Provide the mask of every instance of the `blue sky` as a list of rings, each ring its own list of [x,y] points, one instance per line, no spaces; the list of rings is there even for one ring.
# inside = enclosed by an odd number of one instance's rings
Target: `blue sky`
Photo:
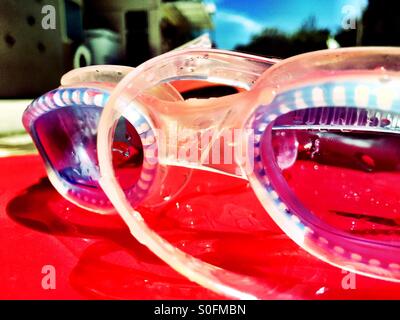
[[[345,14],[342,11],[344,6],[349,5],[354,9],[356,14],[360,13],[362,8],[367,4],[367,0],[262,0],[207,0],[204,2],[216,5],[216,11],[213,20],[214,20],[215,30],[211,32],[219,48],[228,49],[233,49],[236,45],[247,43],[253,35],[258,33],[267,27],[275,27],[290,33],[294,31],[309,17],[313,15],[316,19],[318,27],[326,27],[334,32],[340,28]]]

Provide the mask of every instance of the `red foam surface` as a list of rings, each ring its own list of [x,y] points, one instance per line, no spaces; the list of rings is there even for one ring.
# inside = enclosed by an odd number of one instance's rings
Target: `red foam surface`
[[[41,160],[36,156],[0,158],[0,299],[203,299],[223,298],[189,281],[175,272],[132,238],[124,224],[117,215],[101,216],[80,209],[60,197],[48,181]],[[341,270],[319,261],[300,249],[276,227],[259,204],[247,183],[241,180],[209,173],[195,172],[191,183],[175,201],[160,209],[144,212],[147,221],[165,237],[183,250],[205,260],[230,270],[253,276],[275,288],[276,294],[290,291],[298,298],[315,299],[400,299],[400,285],[357,275],[355,279],[355,289],[343,287],[349,276]],[[53,265],[56,271],[56,289],[44,290],[41,284],[44,275],[41,268],[46,265]],[[269,297],[274,298],[274,292]]]

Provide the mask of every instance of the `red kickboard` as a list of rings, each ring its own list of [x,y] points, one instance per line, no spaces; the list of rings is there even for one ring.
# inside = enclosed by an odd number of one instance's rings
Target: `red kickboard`
[[[188,280],[177,273],[134,239],[118,215],[101,216],[81,209],[65,200],[56,192],[47,179],[41,159],[37,156],[0,158],[0,233],[1,237],[0,258],[0,299],[220,299],[224,298]],[[245,181],[212,173],[194,172],[190,183],[182,194],[171,203],[159,209],[151,211],[143,209],[143,213],[149,224],[177,247],[197,257],[231,271],[255,277],[258,281],[267,283],[276,290],[267,297],[272,299],[289,291],[293,298],[310,299],[400,299],[400,284],[353,275],[313,258],[286,237],[268,216]],[[55,267],[55,288],[46,287],[46,266]]]

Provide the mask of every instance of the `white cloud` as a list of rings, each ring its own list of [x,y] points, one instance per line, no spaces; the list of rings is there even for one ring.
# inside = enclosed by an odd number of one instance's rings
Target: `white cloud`
[[[217,45],[221,48],[228,49],[232,49],[237,45],[246,43],[250,40],[253,35],[261,32],[264,28],[262,24],[242,14],[236,12],[223,10],[217,10],[214,19],[216,30],[216,39]]]
[[[253,20],[252,19],[238,13],[231,12],[225,11],[218,11],[217,16],[218,14],[218,19],[220,19],[225,22],[232,23],[240,24],[243,28],[244,27],[247,32],[253,33],[257,33],[262,31],[263,27],[261,24]]]

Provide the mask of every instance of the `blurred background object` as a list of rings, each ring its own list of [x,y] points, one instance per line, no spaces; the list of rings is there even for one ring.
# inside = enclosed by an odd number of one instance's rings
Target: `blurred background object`
[[[21,1],[15,0],[0,0],[0,7],[0,97],[32,97],[57,85],[61,74],[67,69],[72,67],[72,43],[74,39],[69,37],[68,30],[75,30],[74,35],[80,35],[79,25],[68,27],[65,18],[65,13],[71,1],[51,0],[45,2],[34,0]],[[42,22],[43,16],[42,9],[45,4],[58,9],[55,13],[55,29],[42,29]]]
[[[84,6],[83,25],[86,30],[101,28],[105,28],[117,32],[121,36],[124,60],[125,64],[135,66],[154,56],[173,49],[178,46],[192,39],[202,31],[212,29],[212,25],[211,16],[203,2],[194,0],[187,1],[135,0],[84,0]]]
[[[0,7],[0,97],[33,97],[58,86],[61,75],[70,69],[93,64],[121,64],[136,66],[151,57],[172,49],[192,39],[202,32],[213,28],[210,12],[202,1],[120,0],[25,0],[0,0]],[[50,5],[54,10],[55,28],[43,28],[43,19],[51,19],[47,15],[51,13],[48,9]]]
[[[118,33],[105,29],[91,29],[84,32],[84,43],[76,49],[73,60],[73,67],[76,68],[84,67],[89,65],[106,64],[116,64],[121,62],[123,54],[122,47],[122,41],[120,36]]]
[[[178,47],[205,32],[210,32],[215,47],[283,58],[305,52],[322,49],[361,45],[400,45],[400,35],[399,2],[384,0],[332,0],[328,1],[268,0],[247,2],[240,0],[60,0],[0,0],[0,98],[35,97],[57,86],[61,75],[72,68],[96,64],[120,64],[135,66],[154,56]],[[54,28],[43,28],[43,22],[48,16],[47,7],[54,7]]]
[[[278,23],[268,22],[263,26],[262,31],[252,34],[249,41],[235,46],[236,50],[253,53],[276,56],[283,58],[315,50],[320,50],[329,48],[334,49],[339,47],[362,46],[400,46],[400,20],[398,14],[400,7],[400,2],[387,0],[343,0],[319,1],[311,0],[306,2],[286,0],[281,2],[270,0],[271,6],[270,10],[272,14],[269,19],[276,21],[276,11],[280,12],[282,19],[278,19]],[[286,19],[282,17],[284,11]],[[287,4],[285,9],[283,3]],[[303,20],[299,24],[299,19]]]

